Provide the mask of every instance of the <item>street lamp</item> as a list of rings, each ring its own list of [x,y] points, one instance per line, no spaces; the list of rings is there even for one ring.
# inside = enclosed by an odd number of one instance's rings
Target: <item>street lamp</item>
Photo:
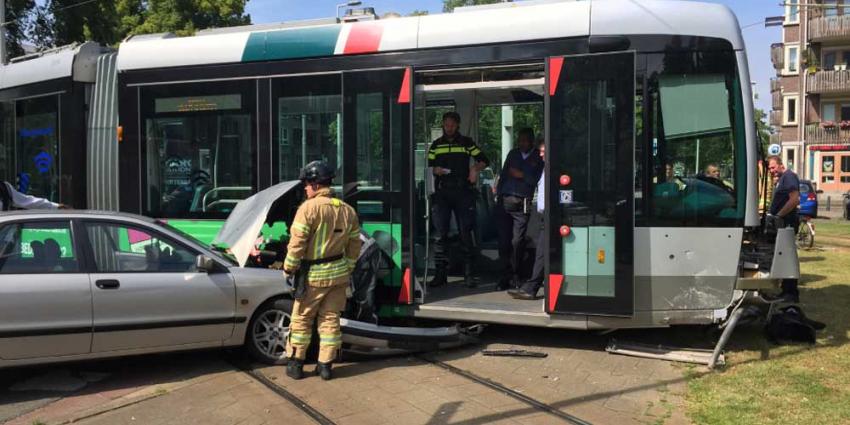
[[[339,16],[340,10],[340,9],[346,7],[351,7],[358,6],[362,4],[362,1],[348,1],[348,2],[336,5],[336,18],[338,22],[340,18]]]

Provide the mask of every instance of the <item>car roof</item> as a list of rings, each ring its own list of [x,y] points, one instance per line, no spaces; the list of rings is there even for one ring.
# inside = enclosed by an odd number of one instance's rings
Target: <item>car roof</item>
[[[62,209],[58,210],[38,209],[33,210],[14,210],[0,213],[0,221],[16,218],[36,218],[51,217],[74,218],[120,218],[132,220],[141,221],[148,223],[154,223],[157,221],[151,218],[135,214],[114,211],[92,210],[84,210]]]

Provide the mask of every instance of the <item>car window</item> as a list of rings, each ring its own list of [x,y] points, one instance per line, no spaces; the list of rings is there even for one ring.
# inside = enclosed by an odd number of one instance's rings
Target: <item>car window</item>
[[[52,222],[14,223],[0,227],[0,274],[64,273],[79,273],[79,263],[74,248],[71,229],[68,221]]]
[[[809,190],[809,185],[806,183],[800,183],[799,188],[800,194],[802,195],[807,193],[811,190]]]
[[[91,244],[97,271],[102,273],[117,272],[193,272],[197,271],[195,265],[196,254],[172,239],[139,227],[122,225],[113,223],[86,223],[86,231]]]

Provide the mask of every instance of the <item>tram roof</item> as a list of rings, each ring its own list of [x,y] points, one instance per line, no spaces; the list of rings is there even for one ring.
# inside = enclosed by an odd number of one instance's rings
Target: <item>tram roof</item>
[[[96,71],[97,58],[103,53],[104,48],[94,41],[80,44],[74,44],[57,48],[12,59],[10,63],[0,66],[0,90],[46,81],[62,78],[71,78],[75,81],[86,82],[94,82]]]
[[[467,8],[451,13],[387,19],[350,23],[338,23],[271,27],[267,26],[247,27],[241,31],[211,32],[190,37],[131,39],[121,45],[118,55],[118,70],[122,71],[199,65],[265,61],[460,46],[579,37],[613,35],[680,35],[714,37],[728,40],[737,51],[745,48],[737,19],[728,7],[718,4],[676,0],[602,0],[572,1],[531,0],[504,4],[500,7]]]

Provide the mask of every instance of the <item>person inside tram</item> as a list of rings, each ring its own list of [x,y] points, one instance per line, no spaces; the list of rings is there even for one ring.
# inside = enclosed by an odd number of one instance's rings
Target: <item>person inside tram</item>
[[[65,209],[68,207],[63,204],[51,202],[47,199],[21,193],[10,183],[5,181],[0,181],[0,212],[5,211],[9,211],[15,209]]]
[[[706,166],[706,167],[704,171],[704,175],[705,177],[720,180],[721,176],[720,169],[717,165],[718,164],[711,163]]]
[[[537,183],[543,170],[543,161],[541,156],[534,148],[534,131],[530,128],[524,128],[519,131],[518,138],[518,146],[507,154],[497,186],[499,210],[499,256],[504,268],[504,273],[498,284],[498,290],[504,290],[517,287],[519,283],[520,266],[528,224],[532,210],[531,205]]]
[[[531,277],[517,288],[512,288],[507,291],[510,296],[516,299],[529,300],[533,300],[537,298],[537,294],[543,283],[544,277],[544,267],[546,246],[545,245],[545,220],[541,217],[539,224],[539,229],[537,237],[535,256]],[[545,171],[541,170],[540,176],[536,184],[536,201],[535,206],[538,213],[542,215],[545,211]],[[538,148],[538,151],[541,162],[545,160],[545,143],[541,141]]]

